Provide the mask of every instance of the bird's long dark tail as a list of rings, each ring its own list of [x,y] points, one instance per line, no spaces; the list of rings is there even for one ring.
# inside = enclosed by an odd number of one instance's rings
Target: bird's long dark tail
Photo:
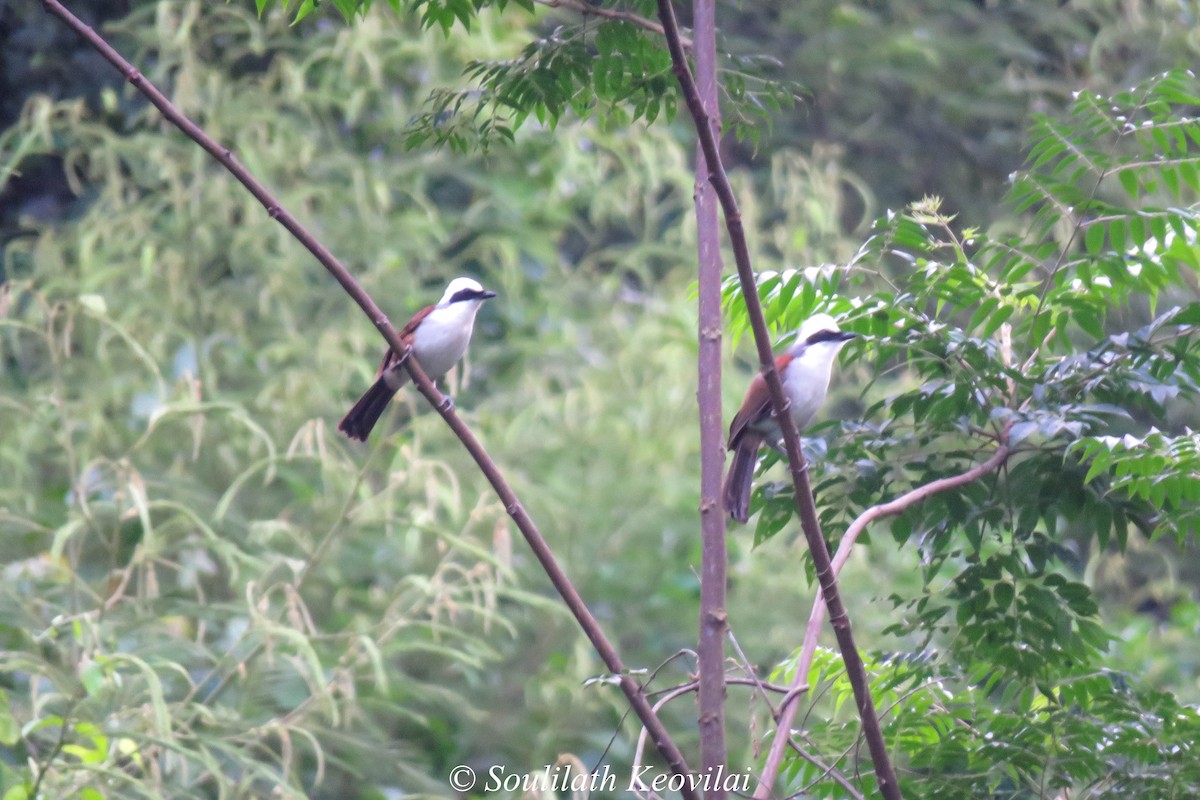
[[[350,438],[365,442],[371,431],[390,402],[396,391],[396,376],[392,375],[389,383],[389,373],[385,373],[365,392],[338,425],[338,429]]]
[[[738,440],[725,482],[723,493],[725,509],[731,518],[740,523],[745,523],[749,516],[749,505],[753,479],[759,448],[763,440],[762,436],[747,431]]]

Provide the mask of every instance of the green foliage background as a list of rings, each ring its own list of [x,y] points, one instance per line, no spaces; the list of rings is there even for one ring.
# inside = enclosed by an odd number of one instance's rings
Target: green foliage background
[[[0,136],[0,786],[10,797],[392,797],[396,791],[445,795],[456,763],[522,772],[575,754],[627,764],[636,737],[611,686],[456,440],[407,394],[367,448],[348,443],[332,424],[370,380],[383,343],[325,273],[205,154],[167,125],[31,1],[0,10],[8,81]],[[781,333],[816,307],[873,337],[848,355],[829,416],[853,421],[817,429],[818,487],[829,537],[854,511],[919,481],[974,463],[976,429],[1009,421],[1030,450],[1005,479],[1017,498],[1060,483],[1029,519],[997,502],[990,483],[905,516],[876,535],[842,583],[916,796],[1016,796],[1067,785],[1132,796],[1122,779],[1147,762],[1142,796],[1167,796],[1195,785],[1193,761],[1175,751],[1196,731],[1195,570],[1181,557],[1193,525],[1195,169],[1157,165],[1096,136],[1064,155],[1072,130],[1108,130],[1083,89],[1111,93],[1195,53],[1195,22],[1169,3],[1129,10],[1102,3],[985,12],[972,3],[895,3],[831,13],[724,8],[726,46],[739,57],[768,54],[809,94],[770,130],[748,108],[758,96],[763,61],[727,59],[732,115],[758,148],[735,144],[735,174],[771,318]],[[471,35],[375,10],[350,26],[245,5],[134,2],[102,30],[217,139],[229,144],[401,322],[454,275],[476,275],[501,296],[483,311],[456,402],[513,483],[628,663],[651,670],[694,640],[699,558],[689,128],[647,123],[658,111],[623,89],[635,75],[604,70],[605,104],[544,103],[601,119],[481,117],[461,146],[496,133],[513,139],[482,154],[405,149],[430,116],[429,93],[519,56],[531,33],[553,27],[519,10],[470,16]],[[755,534],[732,531],[731,623],[742,647],[764,671],[783,664],[798,643],[812,590],[783,494],[769,486]],[[816,664],[812,746],[831,758],[854,743],[845,687],[832,656]],[[753,694],[731,689],[733,765],[750,765],[769,721]],[[996,333],[1007,322],[1044,350],[1025,375],[1000,363]],[[1164,123],[1195,107],[1195,86],[1156,84]],[[1195,137],[1138,143],[1194,165]],[[1117,386],[1083,385],[1097,363],[1128,365]],[[1040,399],[1011,418],[991,414],[1005,391]],[[818,264],[854,265],[810,281],[770,272]],[[1000,184],[1034,150],[1012,205],[999,203]],[[871,226],[872,217],[934,191],[947,197]],[[680,700],[667,710],[687,748],[693,709]],[[1099,220],[1077,237],[1061,198]],[[686,681],[688,658],[671,663],[655,687]],[[1032,641],[1060,644],[1042,660],[1021,656]],[[749,359],[724,381],[736,404]],[[798,760],[788,776],[796,788],[817,776]],[[1097,744],[1104,732],[1122,744],[1111,761]],[[1032,108],[1051,119],[1024,139]],[[735,342],[745,328],[735,303],[729,311]],[[1058,258],[1044,286],[1028,276]]]

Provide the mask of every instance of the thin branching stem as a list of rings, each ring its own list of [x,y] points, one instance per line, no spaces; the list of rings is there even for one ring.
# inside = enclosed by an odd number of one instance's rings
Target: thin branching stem
[[[810,797],[810,790],[818,783],[827,778],[831,779],[840,785],[849,795],[854,800],[863,800],[863,795],[850,781],[841,770],[832,765],[826,765],[802,747],[790,736],[776,738],[785,741],[797,756],[821,770],[821,774],[807,785],[796,797]]]

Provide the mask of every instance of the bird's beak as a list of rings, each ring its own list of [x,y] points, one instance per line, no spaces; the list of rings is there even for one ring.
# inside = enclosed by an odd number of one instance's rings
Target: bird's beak
[[[493,298],[497,296],[496,292],[489,290],[485,290],[480,295],[481,299],[489,299]]]
[[[844,342],[858,337],[859,335],[855,333],[851,332],[839,332],[839,340]]]

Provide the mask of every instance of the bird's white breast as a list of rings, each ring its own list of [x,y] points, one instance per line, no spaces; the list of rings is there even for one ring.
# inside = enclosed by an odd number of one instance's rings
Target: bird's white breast
[[[802,432],[810,423],[824,402],[829,386],[833,361],[840,347],[839,343],[821,343],[807,348],[789,364],[783,375],[783,387],[790,401],[792,416],[798,430]]]
[[[478,301],[451,303],[448,307],[436,308],[421,321],[413,335],[414,352],[423,369],[430,377],[437,378],[449,371],[464,355],[472,333],[474,320],[480,305]]]

